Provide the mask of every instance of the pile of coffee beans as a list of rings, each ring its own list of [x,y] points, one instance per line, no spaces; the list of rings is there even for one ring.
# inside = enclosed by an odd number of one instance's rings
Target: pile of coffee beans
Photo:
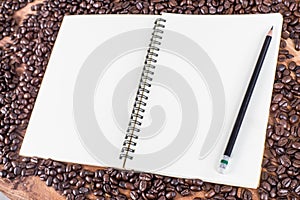
[[[34,0],[6,0],[0,2],[0,42],[5,37],[9,37],[13,42],[0,46],[0,162],[3,166],[0,171],[0,177],[12,179],[29,176],[38,176],[47,186],[51,186],[67,199],[156,199],[163,200],[191,196],[195,199],[226,199],[230,200],[239,199],[253,199],[257,197],[264,200],[271,199],[300,199],[300,130],[299,126],[300,118],[300,61],[293,52],[300,50],[300,25],[299,21],[300,13],[300,2],[292,0],[181,0],[122,1],[98,0],[48,0],[34,5],[30,5],[35,14],[27,15],[23,21],[16,17],[15,13]],[[283,28],[273,93],[263,161],[262,168],[261,181],[258,190],[253,190],[209,183],[196,179],[188,179],[174,178],[144,173],[137,173],[133,171],[124,171],[111,168],[92,171],[81,165],[34,158],[20,157],[18,154],[42,79],[64,15],[105,14],[158,14],[162,12],[193,14],[242,14],[265,13],[281,13],[284,18]],[[292,40],[292,49],[286,44]]]
[[[0,40],[7,36],[11,36],[15,30],[15,26],[16,26],[19,19],[13,16],[15,12],[16,11],[26,6],[28,2],[33,2],[33,0],[6,0],[0,2]]]

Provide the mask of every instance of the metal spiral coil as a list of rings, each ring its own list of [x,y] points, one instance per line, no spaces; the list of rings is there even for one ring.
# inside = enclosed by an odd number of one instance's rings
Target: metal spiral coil
[[[123,144],[119,158],[123,159],[123,168],[125,168],[126,160],[129,159],[133,160],[133,156],[131,154],[136,151],[132,148],[137,144],[134,140],[138,140],[138,136],[136,133],[140,132],[140,128],[139,128],[142,124],[141,120],[143,119],[143,114],[145,111],[146,102],[148,98],[147,94],[149,94],[151,85],[152,77],[154,75],[155,63],[157,62],[156,57],[158,57],[158,51],[160,50],[158,46],[161,45],[162,35],[164,31],[162,30],[166,26],[163,24],[167,21],[161,18],[157,18],[155,22],[153,29],[152,35],[145,60],[143,70],[141,76],[140,81],[136,95],[134,104],[128,126]]]

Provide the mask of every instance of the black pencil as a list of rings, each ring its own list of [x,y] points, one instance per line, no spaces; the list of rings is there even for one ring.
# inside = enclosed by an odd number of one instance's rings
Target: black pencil
[[[234,125],[228,142],[222,158],[220,162],[219,171],[222,173],[224,173],[228,165],[229,159],[231,155],[237,137],[247,109],[252,94],[257,80],[262,66],[268,49],[270,43],[272,38],[272,34],[273,26],[269,31],[266,37],[260,53],[253,73],[252,75],[247,89],[243,100]]]

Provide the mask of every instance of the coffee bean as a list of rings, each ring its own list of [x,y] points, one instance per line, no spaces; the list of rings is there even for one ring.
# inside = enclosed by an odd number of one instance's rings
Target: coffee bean
[[[179,193],[183,196],[187,196],[191,194],[191,191],[188,189],[184,189],[186,190],[183,190]]]
[[[279,139],[277,145],[278,143],[278,146],[282,147],[286,145],[288,142],[289,141],[288,138],[284,137],[283,137]]]
[[[300,185],[298,185],[295,189],[294,191],[299,195],[300,191]]]
[[[251,200],[252,198],[252,194],[249,190],[245,189],[243,190],[242,191],[242,198],[246,200]]]
[[[281,40],[280,43],[280,48],[286,48],[287,44],[285,40]]]
[[[176,0],[170,0],[169,3],[170,6],[173,7],[177,6],[178,4]]]
[[[193,191],[201,191],[201,186],[192,185],[191,187],[190,185],[190,189]]]
[[[130,197],[134,200],[139,198],[139,196],[137,192],[135,191],[131,191],[130,193]]]
[[[173,199],[176,195],[176,193],[174,192],[170,192],[166,193],[166,198],[169,199]]]
[[[75,175],[77,175],[75,171],[71,171],[68,175],[68,178],[73,178],[77,176]]]
[[[24,173],[22,169],[21,174],[23,176],[31,176],[35,174],[36,173],[35,169],[31,169],[25,170],[24,168]]]
[[[79,193],[82,193],[80,194],[84,193],[88,193],[89,191],[89,189],[85,187],[81,187],[80,189],[79,187]]]
[[[104,192],[109,193],[111,192],[111,188],[109,184],[104,184],[103,188]]]
[[[141,182],[140,180],[139,189],[139,190],[143,192],[144,191],[146,190],[147,186],[147,182],[143,180]]]
[[[222,186],[220,191],[223,193],[226,192],[226,193],[232,191],[232,187],[230,186]]]
[[[288,189],[279,189],[277,193],[278,193],[278,196],[287,196],[288,192],[289,193]]]
[[[36,164],[34,163],[27,163],[26,165],[26,169],[31,169],[36,167]]]
[[[273,186],[277,185],[278,180],[277,177],[271,176],[269,176],[267,180],[268,182],[268,184],[269,182],[271,186]]]
[[[79,195],[79,191],[77,189],[73,189],[72,192],[72,194],[76,196]]]
[[[297,168],[300,168],[300,160],[293,160],[292,165]]]
[[[233,188],[231,192],[229,192],[229,195],[234,196],[238,195],[237,194],[237,188]]]
[[[291,162],[289,158],[287,157],[289,156],[284,155],[280,157],[279,160],[279,161],[283,166],[288,167],[291,165]]]
[[[139,178],[140,180],[149,181],[152,179],[152,175],[144,173],[141,173],[139,176]],[[170,179],[169,179],[170,181],[172,180]]]
[[[276,171],[277,174],[279,175],[285,173],[286,169],[284,166],[280,165],[279,165]]]
[[[297,115],[292,115],[289,120],[292,124],[297,123],[299,120],[299,116]]]
[[[165,196],[161,196],[157,199],[160,200],[166,200],[166,197]]]
[[[6,177],[7,179],[11,179],[15,178],[15,175],[14,174],[10,172],[11,173],[8,173]]]
[[[269,194],[265,192],[262,192],[260,195],[260,199],[263,200],[268,200],[269,198]]]
[[[275,83],[274,86],[275,89],[282,89],[284,86],[284,84],[282,83]]]
[[[291,182],[291,178],[288,177],[282,180],[282,185],[286,188],[288,188],[290,186]]]
[[[51,186],[52,185],[53,177],[49,176],[46,181],[46,185],[49,186]]]
[[[156,195],[155,194],[147,193],[146,192],[146,196],[145,194],[146,198],[151,200],[152,199],[156,199]]]
[[[270,194],[270,197],[274,198],[276,195],[277,197],[276,190],[275,188],[272,188],[269,194]]]
[[[300,142],[293,142],[292,147],[296,149],[300,150]]]
[[[106,184],[107,183],[109,182],[109,178],[110,178],[108,174],[106,174],[103,176],[103,180]]]
[[[267,191],[271,191],[271,187],[269,183],[265,181],[261,183],[262,188],[263,188]]]
[[[205,197],[207,198],[211,198],[216,194],[214,190],[213,189],[209,190],[209,191],[205,193]]]
[[[134,190],[135,188],[133,184],[128,182],[127,181],[124,185],[124,188],[131,190]]]
[[[14,166],[13,164],[14,169],[15,170],[13,170],[15,175],[17,176],[21,174],[21,168],[17,166]]]

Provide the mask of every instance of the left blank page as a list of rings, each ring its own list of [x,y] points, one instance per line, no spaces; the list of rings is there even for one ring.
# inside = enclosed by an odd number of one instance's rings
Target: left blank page
[[[35,156],[63,161],[94,165],[108,166],[121,168],[122,164],[119,156],[137,88],[140,75],[144,61],[147,47],[151,36],[153,24],[157,16],[125,15],[121,17],[116,15],[98,16],[66,16],[63,21],[40,89],[20,153],[25,156]]]

